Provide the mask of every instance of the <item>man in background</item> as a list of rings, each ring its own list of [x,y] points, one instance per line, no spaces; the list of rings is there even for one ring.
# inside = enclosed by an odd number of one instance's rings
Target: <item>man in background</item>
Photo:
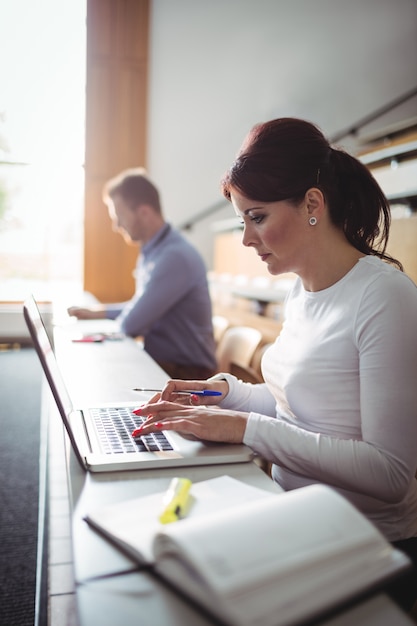
[[[215,344],[213,335],[211,302],[209,292],[206,268],[200,254],[183,236],[164,219],[158,190],[148,178],[143,168],[124,171],[107,182],[103,191],[103,199],[107,207],[115,229],[132,241],[140,243],[141,250],[136,267],[136,293],[130,301],[117,304],[103,304],[94,308],[70,307],[67,313],[79,319],[116,319],[122,332],[133,337],[142,336],[145,349],[172,378],[193,379],[206,379],[216,371]]]

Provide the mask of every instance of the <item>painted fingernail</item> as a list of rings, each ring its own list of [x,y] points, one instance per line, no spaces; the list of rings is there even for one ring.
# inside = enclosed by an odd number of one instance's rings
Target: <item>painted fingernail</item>
[[[139,407],[135,409],[134,408],[133,413],[136,415],[141,415],[142,411],[143,410]]]
[[[160,422],[156,422],[155,425],[155,427],[159,429],[163,427],[162,423]]]
[[[140,427],[136,429],[132,432],[132,437],[135,437],[140,435],[142,431],[142,427]]]
[[[190,397],[191,401],[194,402],[198,402],[199,399],[197,395],[196,394],[192,394]]]

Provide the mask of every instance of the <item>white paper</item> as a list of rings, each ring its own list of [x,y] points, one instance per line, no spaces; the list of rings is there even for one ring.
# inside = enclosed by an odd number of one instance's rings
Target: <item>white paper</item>
[[[163,499],[166,491],[139,498],[132,499],[100,508],[93,511],[87,515],[86,520],[106,534],[122,542],[141,562],[154,563],[152,544],[155,534],[167,527],[157,520],[164,507]],[[189,520],[203,519],[215,513],[232,509],[236,506],[271,496],[271,492],[254,487],[226,475],[193,484],[190,491],[190,506],[185,519],[174,523],[180,525]]]

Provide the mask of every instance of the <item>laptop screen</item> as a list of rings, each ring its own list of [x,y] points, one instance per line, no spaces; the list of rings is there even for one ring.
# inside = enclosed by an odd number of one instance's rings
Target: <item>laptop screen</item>
[[[73,409],[72,403],[57,363],[55,355],[37,304],[32,295],[25,301],[23,309],[25,320],[27,325],[35,348],[59,411],[64,421],[67,431],[75,450],[78,450],[74,440],[73,435],[68,423],[68,416]]]

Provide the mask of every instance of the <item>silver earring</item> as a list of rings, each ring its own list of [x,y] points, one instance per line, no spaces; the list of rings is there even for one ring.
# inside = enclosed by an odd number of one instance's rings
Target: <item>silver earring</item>
[[[309,218],[309,223],[312,227],[313,226],[317,224],[317,218],[314,216],[313,216]]]

